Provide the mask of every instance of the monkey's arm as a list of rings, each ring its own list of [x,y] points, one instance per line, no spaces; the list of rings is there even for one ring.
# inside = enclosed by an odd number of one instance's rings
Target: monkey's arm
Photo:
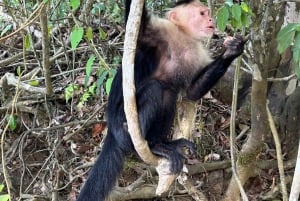
[[[236,38],[231,40],[230,40],[226,46],[226,51],[215,60],[204,68],[204,69],[197,74],[193,80],[191,84],[187,90],[187,97],[192,100],[197,100],[199,99],[207,93],[218,81],[225,73],[228,68],[233,60],[237,57],[242,54],[244,47],[245,41],[241,38]]]

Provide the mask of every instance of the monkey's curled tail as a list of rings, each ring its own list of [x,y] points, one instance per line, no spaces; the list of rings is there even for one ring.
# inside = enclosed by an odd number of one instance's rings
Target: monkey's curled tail
[[[109,132],[104,142],[103,148],[96,162],[93,167],[85,184],[81,191],[77,201],[104,201],[109,192],[111,191],[115,184],[117,178],[122,170],[125,156],[123,152],[120,148],[112,135]]]

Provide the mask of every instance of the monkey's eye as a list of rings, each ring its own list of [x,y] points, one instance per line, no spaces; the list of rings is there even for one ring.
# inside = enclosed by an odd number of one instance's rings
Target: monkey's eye
[[[205,14],[206,13],[202,11],[201,10],[200,15],[204,16]]]

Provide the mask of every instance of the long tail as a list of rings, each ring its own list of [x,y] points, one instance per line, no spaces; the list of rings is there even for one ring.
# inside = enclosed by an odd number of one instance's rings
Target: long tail
[[[104,142],[103,148],[99,156],[90,173],[86,183],[81,191],[77,201],[104,201],[109,192],[111,191],[115,184],[117,178],[122,170],[124,162],[125,155],[121,149],[117,145],[113,136],[109,132]]]

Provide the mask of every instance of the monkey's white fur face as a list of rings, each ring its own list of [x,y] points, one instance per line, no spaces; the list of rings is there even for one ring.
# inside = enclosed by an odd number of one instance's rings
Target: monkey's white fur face
[[[215,28],[214,22],[212,18],[210,16],[210,10],[199,2],[195,1],[195,2],[188,5],[184,5],[176,7],[169,12],[167,16],[168,20],[174,24],[180,29],[192,38],[196,39],[197,40],[202,40],[206,38],[211,37],[214,32]]]

